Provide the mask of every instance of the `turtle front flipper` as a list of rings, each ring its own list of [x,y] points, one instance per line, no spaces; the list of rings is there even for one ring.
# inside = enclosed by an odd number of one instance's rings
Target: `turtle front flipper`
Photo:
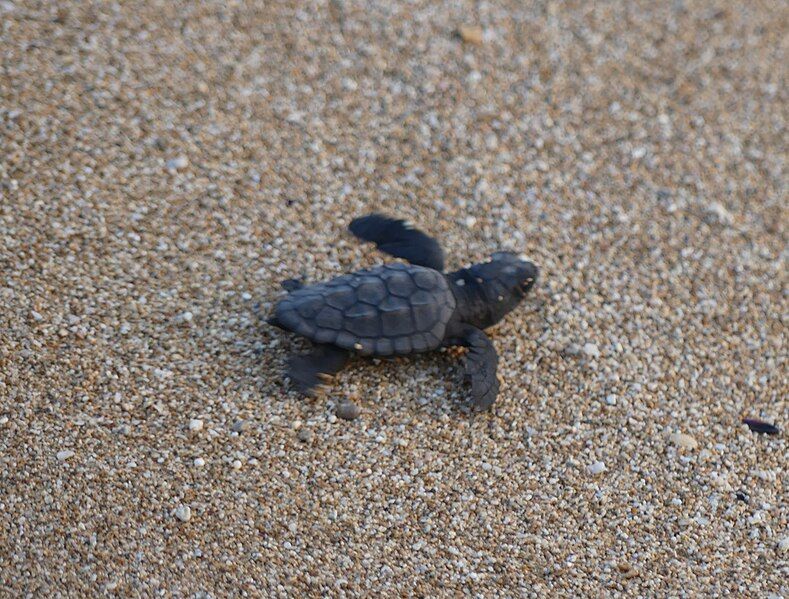
[[[316,345],[311,353],[300,355],[291,355],[288,359],[286,372],[295,388],[300,392],[306,395],[313,395],[318,387],[323,384],[327,378],[340,371],[349,361],[350,355],[348,351],[335,346],[322,344]]]
[[[490,339],[483,331],[472,326],[466,326],[458,336],[461,344],[468,347],[469,351],[465,358],[465,379],[471,382],[471,394],[474,407],[480,411],[488,409],[494,403],[499,391],[499,381],[497,375],[498,355]]]
[[[442,272],[444,268],[444,256],[443,251],[437,240],[417,229],[410,226],[403,220],[391,218],[380,214],[373,214],[354,219],[349,226],[351,233],[360,239],[375,243],[378,249],[392,256],[404,259],[413,264],[430,268]]]

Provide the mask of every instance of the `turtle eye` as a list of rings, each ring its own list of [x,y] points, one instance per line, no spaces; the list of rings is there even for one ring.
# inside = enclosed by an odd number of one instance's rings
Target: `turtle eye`
[[[528,291],[531,287],[534,281],[533,277],[529,277],[522,282],[520,286],[522,291]]]

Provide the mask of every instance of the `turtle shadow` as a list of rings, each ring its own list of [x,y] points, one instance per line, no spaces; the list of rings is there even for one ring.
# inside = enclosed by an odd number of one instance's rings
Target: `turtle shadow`
[[[442,414],[457,415],[468,415],[474,412],[467,394],[471,387],[464,380],[463,366],[459,359],[442,350],[414,355],[372,358],[356,355],[341,375],[341,386],[360,387],[364,385],[364,398],[358,398],[363,402],[380,408],[400,405],[411,413],[424,413],[438,419]],[[385,403],[393,398],[389,392],[395,388],[396,402]]]

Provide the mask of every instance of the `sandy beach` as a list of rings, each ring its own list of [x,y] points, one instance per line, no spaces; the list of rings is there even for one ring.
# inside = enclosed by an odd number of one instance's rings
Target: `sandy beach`
[[[789,8],[782,2],[429,2],[312,1],[132,2],[0,0],[0,595],[11,597],[442,596],[505,597],[789,597],[789,370],[787,366],[787,83]],[[524,304],[490,333],[500,354],[501,393],[489,413],[469,413],[458,352],[438,352],[395,361],[355,360],[320,398],[302,398],[283,377],[285,357],[309,344],[264,323],[288,277],[316,282],[391,259],[346,232],[350,219],[375,210],[407,218],[442,241],[450,270],[481,261],[500,249],[523,252],[541,268],[541,278]],[[752,433],[743,417],[776,424],[779,435]],[[355,419],[338,418],[337,406],[350,399],[359,409]]]

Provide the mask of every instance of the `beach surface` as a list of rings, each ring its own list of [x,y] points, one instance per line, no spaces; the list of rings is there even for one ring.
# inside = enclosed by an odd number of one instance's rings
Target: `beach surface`
[[[789,4],[778,2],[441,2],[427,1],[35,2],[0,0],[0,594],[7,596],[476,596],[690,596],[789,597],[787,293],[787,84]],[[489,413],[469,413],[460,357],[450,350],[396,361],[355,360],[318,399],[298,396],[283,377],[284,359],[308,343],[264,323],[287,278],[319,281],[390,259],[347,234],[349,220],[376,210],[406,218],[442,240],[452,270],[504,249],[524,252],[542,271],[529,298],[490,333],[500,354],[501,394]],[[752,433],[741,419],[756,418],[779,426],[779,435]]]

